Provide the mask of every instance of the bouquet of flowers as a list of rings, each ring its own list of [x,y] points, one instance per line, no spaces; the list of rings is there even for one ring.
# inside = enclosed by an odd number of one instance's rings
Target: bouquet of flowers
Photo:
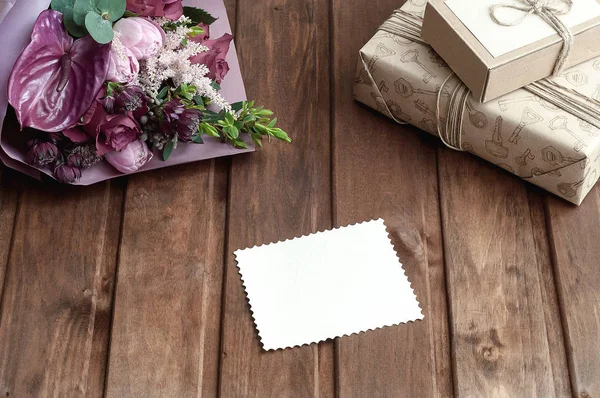
[[[233,37],[229,34],[211,38],[211,25],[217,20],[208,11],[193,7],[184,7],[180,0],[52,0],[49,8],[40,13],[33,27],[31,39],[14,64],[8,82],[8,101],[13,108],[22,130],[21,136],[27,152],[26,162],[35,168],[49,172],[59,181],[71,184],[81,178],[85,170],[106,162],[123,174],[135,172],[156,156],[165,161],[183,145],[202,145],[208,137],[232,148],[245,149],[251,143],[261,146],[263,138],[291,141],[287,134],[277,126],[272,112],[247,101],[229,103],[221,93],[221,86],[230,69],[226,59]]]

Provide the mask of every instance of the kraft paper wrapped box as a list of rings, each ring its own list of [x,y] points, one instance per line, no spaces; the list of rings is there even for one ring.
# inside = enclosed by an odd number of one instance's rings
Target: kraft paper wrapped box
[[[471,94],[467,100],[461,132],[461,148],[573,203],[579,205],[597,181],[600,173],[600,123],[591,124],[535,94],[525,87],[490,102],[480,103]],[[437,100],[440,87],[444,86],[440,98],[440,121],[447,116],[445,112],[452,84],[442,85],[453,72],[432,48],[421,40],[418,31],[425,4],[419,0],[409,0],[400,11],[416,17],[411,23],[418,33],[412,40],[411,35],[390,33],[390,29],[380,29],[360,51],[354,94],[357,100],[401,123],[408,123],[437,136]],[[582,94],[589,104],[599,109],[596,99],[600,99],[600,57],[568,69],[562,77],[552,78],[551,82]],[[384,25],[396,26],[393,15]]]

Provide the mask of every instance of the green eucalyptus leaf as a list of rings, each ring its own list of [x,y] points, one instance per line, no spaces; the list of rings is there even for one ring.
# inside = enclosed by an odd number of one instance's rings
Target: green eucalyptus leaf
[[[221,86],[215,81],[214,80],[211,84],[211,87],[217,91],[220,91],[221,90]]]
[[[139,16],[139,15],[135,13],[128,10],[126,10],[123,16],[124,17],[135,17]]]
[[[114,22],[121,18],[124,14],[126,10],[126,0],[97,0],[96,4],[98,9],[102,15],[107,14],[108,20]]]
[[[73,8],[73,19],[76,24],[80,26],[86,26],[86,18],[88,13],[92,11],[96,12],[97,10],[95,3],[95,0],[75,0]]]
[[[105,44],[109,43],[113,40],[114,36],[112,25],[110,21],[105,19],[100,15],[95,12],[91,11],[86,15],[85,21],[85,25],[88,31],[92,37],[95,41],[101,44]]]
[[[88,33],[86,28],[75,23],[73,19],[73,10],[68,8],[63,14],[63,22],[67,30],[72,36],[77,37],[83,37]]]
[[[82,37],[86,35],[87,31],[84,26],[80,26],[75,22],[73,18],[73,14],[74,4],[75,0],[52,0],[51,4],[51,8],[62,13],[63,15],[63,22],[66,28],[70,34],[76,37]]]
[[[218,20],[205,10],[194,7],[189,7],[185,6],[187,7],[183,7],[183,13],[186,17],[190,18],[195,25],[202,23],[207,24],[205,25],[210,25]]]
[[[74,0],[52,0],[50,6],[52,9],[60,12],[64,15],[68,10],[72,10],[74,5]]]
[[[167,161],[171,155],[173,151],[174,147],[174,145],[173,141],[168,141],[165,145],[162,153],[162,157],[164,161]]]

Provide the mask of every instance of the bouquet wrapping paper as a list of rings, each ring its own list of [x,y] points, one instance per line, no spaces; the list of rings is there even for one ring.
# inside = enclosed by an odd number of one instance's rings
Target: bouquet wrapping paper
[[[600,129],[522,88],[487,103],[480,103],[472,96],[468,99],[462,131],[462,149],[498,166],[575,204],[579,205],[600,177]],[[437,92],[452,71],[432,48],[421,43],[380,30],[361,50],[354,93],[357,100],[395,120],[400,123],[406,122],[437,136]],[[591,99],[600,99],[600,58],[596,58],[569,69],[551,81],[576,91]],[[418,0],[409,0],[401,9],[417,16],[423,16],[425,2]],[[449,92],[454,88],[447,84],[441,95],[441,118],[443,119]]]
[[[39,14],[49,6],[50,0],[30,0],[24,1],[0,0],[0,47],[2,51],[2,59],[0,59],[0,158],[5,165],[40,180],[44,174],[51,175],[50,171],[38,170],[25,162],[26,148],[22,148],[23,143],[18,139],[19,127],[15,117],[6,118],[8,107],[7,84],[13,65],[21,52],[29,42],[32,29]],[[204,144],[180,144],[167,161],[162,160],[160,154],[156,152],[153,159],[136,172],[140,172],[213,158],[238,154],[253,151],[254,147],[248,138],[249,149],[238,149],[223,143],[218,138],[204,137]],[[247,99],[234,44],[232,43],[227,58],[230,68],[228,75],[223,81],[221,94],[231,103]],[[212,34],[217,37],[225,33],[232,33],[223,0],[202,0],[201,6],[219,19],[211,27]],[[82,178],[73,185],[89,185],[124,175],[105,162],[101,162],[84,172]],[[199,4],[197,0],[183,0],[184,5],[194,6]],[[6,14],[2,20],[2,13]]]

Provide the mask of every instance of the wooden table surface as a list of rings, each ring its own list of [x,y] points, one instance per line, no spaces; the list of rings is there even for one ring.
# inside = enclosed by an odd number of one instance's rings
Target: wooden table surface
[[[398,0],[227,0],[228,11],[235,30],[240,59],[249,95],[274,109],[295,142],[291,145],[275,143],[253,154],[192,164],[123,178],[85,188],[40,184],[3,167],[0,202],[0,396],[29,397],[105,396],[110,397],[286,397],[438,397],[600,397],[600,187],[594,189],[581,207],[571,205],[471,156],[445,149],[434,139],[410,127],[398,125],[353,101],[352,90],[358,51],[398,4]],[[385,218],[425,313],[425,320],[299,348],[262,352],[232,252],[240,248],[375,218]]]

